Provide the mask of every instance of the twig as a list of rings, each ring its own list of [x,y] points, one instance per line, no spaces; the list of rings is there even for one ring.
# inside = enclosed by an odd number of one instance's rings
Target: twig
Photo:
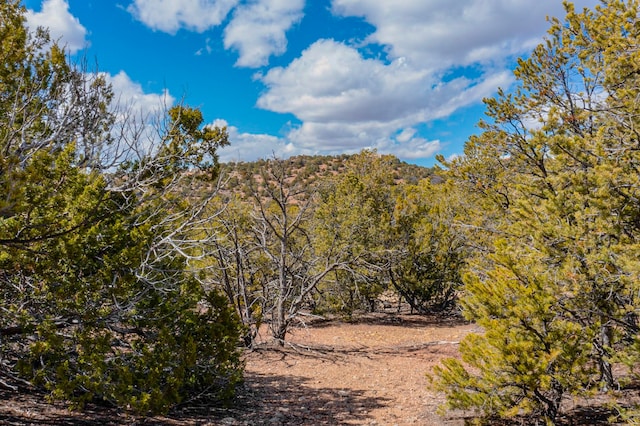
[[[0,380],[0,387],[1,387],[7,390],[13,391],[15,392],[19,390],[20,389],[16,386],[13,386],[7,383],[2,380]]]

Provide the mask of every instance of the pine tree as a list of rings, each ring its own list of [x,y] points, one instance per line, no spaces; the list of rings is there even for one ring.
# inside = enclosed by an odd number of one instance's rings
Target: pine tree
[[[427,178],[414,185],[401,185],[396,199],[392,230],[396,240],[396,259],[390,270],[390,279],[394,288],[411,307],[415,312],[426,313],[448,309],[455,307],[457,295],[461,282],[460,272],[465,262],[468,249],[464,233],[456,224],[465,216],[468,205],[462,196],[463,192],[458,190],[452,182],[432,183]]]
[[[591,10],[576,12],[572,4],[565,2],[566,20],[552,19],[548,38],[526,59],[521,59],[515,74],[519,82],[518,91],[509,95],[502,93],[486,102],[491,122],[481,124],[485,133],[470,140],[462,158],[448,164],[452,175],[479,199],[492,221],[478,220],[493,237],[477,239],[485,245],[484,255],[472,262],[465,278],[465,296],[462,302],[467,316],[485,329],[484,335],[470,335],[461,345],[462,361],[448,360],[437,372],[437,385],[446,392],[449,407],[478,408],[487,415],[511,416],[527,413],[554,423],[564,395],[569,393],[587,396],[600,389],[609,389],[619,385],[611,367],[616,352],[633,358],[637,351],[631,343],[637,338],[638,290],[640,279],[638,264],[640,165],[638,146],[638,77],[640,70],[638,2],[610,0]]]

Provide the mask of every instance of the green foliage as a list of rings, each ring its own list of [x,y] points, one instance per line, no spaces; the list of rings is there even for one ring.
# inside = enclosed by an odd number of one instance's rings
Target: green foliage
[[[318,288],[321,297],[316,300],[317,308],[334,310],[350,316],[356,309],[373,309],[377,298],[387,286],[384,264],[388,263],[385,252],[391,243],[391,221],[394,200],[393,196],[392,157],[379,155],[371,151],[364,151],[348,160],[345,171],[326,181],[320,188],[320,201],[315,213],[316,228],[314,233],[319,240],[319,248],[325,255],[336,254],[348,257],[351,265],[347,270],[330,275]]]
[[[198,129],[202,118],[196,110],[181,108],[170,111],[167,144],[135,162],[136,145],[126,154],[111,150],[114,113],[110,112],[111,90],[103,81],[67,64],[57,45],[47,48],[48,36],[41,30],[32,39],[24,27],[23,9],[15,2],[0,3],[0,30],[3,34],[0,55],[0,245],[0,379],[18,376],[49,391],[52,398],[68,400],[78,407],[95,398],[140,412],[165,412],[174,405],[202,394],[227,399],[241,377],[242,365],[237,348],[240,328],[235,314],[219,294],[203,290],[186,260],[194,249],[179,242],[194,218],[195,201],[180,198],[171,173],[201,166],[215,174],[215,149],[227,142],[222,129]],[[110,154],[128,159],[119,168]]]
[[[554,423],[563,395],[569,393],[587,396],[600,389],[605,390],[618,386],[612,365],[614,352],[636,363],[638,350],[630,344],[638,333],[639,234],[638,203],[640,157],[636,147],[638,77],[638,1],[606,1],[594,9],[577,13],[568,2],[565,22],[553,19],[548,40],[539,46],[529,59],[521,60],[515,74],[521,85],[514,95],[501,94],[486,101],[491,123],[482,123],[485,133],[468,141],[465,156],[448,164],[452,178],[466,188],[484,216],[470,219],[469,224],[485,233],[469,232],[470,241],[482,248],[465,277],[465,297],[461,300],[467,316],[486,329],[483,336],[472,335],[461,346],[463,361],[450,360],[437,372],[439,388],[446,392],[449,407],[478,408],[486,414],[507,417],[527,413]]]
[[[223,290],[246,326],[245,344],[251,345],[261,321],[268,322],[274,338],[282,342],[291,323],[302,321],[303,310],[310,310],[314,313],[336,312],[348,316],[359,310],[375,310],[378,298],[389,285],[390,266],[401,254],[406,257],[410,255],[404,248],[406,238],[415,239],[416,250],[429,251],[428,245],[438,241],[438,232],[446,226],[444,221],[426,238],[428,219],[418,223],[420,214],[427,214],[425,209],[413,213],[415,227],[406,228],[400,242],[394,222],[404,213],[395,209],[397,189],[406,184],[398,177],[398,170],[412,169],[392,156],[365,151],[353,156],[327,157],[298,156],[285,160],[274,159],[225,166],[221,172],[241,177],[248,189],[240,191],[232,185],[224,190],[226,207],[213,221],[211,231],[216,238],[207,260],[209,266],[206,281],[213,287]],[[425,299],[443,305],[452,302],[455,285],[447,279],[427,281],[421,277],[414,279],[414,288],[430,288],[423,293]],[[438,254],[430,258],[433,275],[444,264]],[[445,251],[444,243],[434,251]],[[427,176],[431,170],[421,169]]]
[[[167,163],[172,166],[166,171],[175,174],[195,169],[207,172],[210,178],[215,178],[219,170],[217,149],[228,145],[228,135],[225,128],[212,127],[208,126],[201,128],[204,119],[200,110],[182,106],[176,106],[167,111],[171,120],[167,135],[169,142],[163,146],[160,156],[166,158]]]
[[[562,395],[567,392],[580,392],[594,375],[593,364],[589,363],[594,335],[587,335],[588,331],[562,314],[564,299],[557,296],[567,289],[563,289],[538,253],[508,246],[505,241],[498,241],[496,253],[492,256],[495,266],[483,280],[471,274],[465,280],[467,296],[462,300],[464,309],[486,332],[482,335],[472,335],[463,341],[460,348],[463,363],[455,359],[447,360],[442,368],[435,369],[441,382],[439,388],[447,393],[450,408],[481,408],[485,414],[507,417],[523,414],[531,414],[553,421]],[[473,374],[467,371],[463,365],[473,366],[479,373]]]
[[[454,186],[448,183],[433,184],[427,180],[423,180],[417,185],[404,185],[396,201],[394,216],[394,233],[398,241],[398,252],[397,259],[390,272],[390,276],[395,289],[417,312],[424,313],[444,310],[455,306],[458,290],[462,281],[460,274],[465,262],[468,250],[463,233],[457,227],[456,221],[461,220],[465,215],[465,204],[461,192]]]
[[[391,285],[417,312],[425,313],[444,309],[453,305],[460,280],[458,273],[464,261],[464,246],[459,232],[453,228],[453,223],[463,204],[452,187],[440,184],[431,184],[426,178],[415,186],[395,179],[397,159],[388,155],[379,155],[375,152],[364,151],[351,157],[343,172],[321,183],[320,188],[321,199],[313,217],[317,224],[314,230],[323,253],[343,253],[350,259],[349,267],[328,276],[318,287],[319,295],[316,299],[316,309],[338,311],[348,316],[358,309],[375,310],[377,298]]]

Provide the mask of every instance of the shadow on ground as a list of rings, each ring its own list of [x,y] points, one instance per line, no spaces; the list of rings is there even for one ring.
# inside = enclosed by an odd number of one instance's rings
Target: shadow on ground
[[[561,413],[556,420],[555,425],[560,426],[609,426],[623,423],[612,423],[610,419],[615,418],[616,413],[612,410],[606,407],[594,405],[595,406],[579,406]],[[533,417],[518,416],[510,419],[486,419],[483,424],[494,426],[520,426],[543,425],[544,421],[536,421]],[[474,416],[470,413],[466,413],[460,412],[445,419],[445,423],[452,422],[457,422],[454,424],[473,424]]]
[[[85,426],[98,424],[107,426],[131,424],[136,418],[109,407],[90,404],[82,411],[74,411],[68,410],[63,403],[48,403],[44,393],[35,390],[18,392],[10,391],[2,389],[0,393],[0,424],[16,426],[31,425],[58,425]]]
[[[247,377],[244,387],[240,390],[236,404],[233,408],[212,410],[208,413],[210,421],[218,421],[222,424],[235,425],[320,425],[367,424],[371,411],[382,407],[390,401],[384,399],[366,396],[360,391],[315,387],[305,379],[281,375],[252,375]],[[182,417],[190,418],[199,416],[197,408],[185,408],[171,418],[178,419]]]
[[[305,328],[311,326],[314,328],[322,328],[335,326],[339,324],[364,324],[390,326],[396,326],[406,328],[421,328],[425,327],[440,328],[445,328],[470,324],[470,323],[457,313],[428,315],[390,312],[377,312],[361,314],[351,319],[346,319],[341,317],[321,318],[315,318],[306,322],[300,328]]]
[[[43,394],[17,394],[10,392],[0,392],[3,403],[0,407],[0,425],[69,425],[73,426],[104,425],[254,425],[320,425],[367,424],[370,419],[370,412],[387,404],[389,400],[365,396],[359,391],[314,387],[304,379],[280,375],[250,375],[238,392],[237,400],[232,407],[226,408],[207,404],[203,401],[176,409],[167,416],[145,417],[132,416],[115,409],[90,404],[81,412],[67,411],[63,405],[46,403]]]

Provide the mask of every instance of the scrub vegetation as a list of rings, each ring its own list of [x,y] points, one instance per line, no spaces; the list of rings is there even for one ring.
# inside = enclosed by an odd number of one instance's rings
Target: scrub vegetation
[[[306,349],[321,355],[332,350],[326,346],[308,346],[295,335],[303,327],[319,327],[329,319],[341,321],[345,327],[384,312],[402,325],[413,317],[456,319],[461,340],[447,341],[446,359],[426,371],[415,365],[431,394],[439,393],[443,409],[459,410],[480,423],[563,424],[568,398],[607,412],[607,422],[640,423],[640,410],[628,394],[638,384],[640,285],[640,3],[636,0],[603,0],[596,8],[577,11],[567,1],[565,18],[552,18],[546,40],[516,66],[516,89],[485,100],[487,113],[478,133],[465,143],[464,154],[432,168],[419,167],[369,149],[353,155],[274,158],[254,162],[219,164],[217,153],[229,143],[227,129],[205,125],[200,110],[181,104],[152,117],[136,117],[114,102],[114,94],[99,73],[69,60],[43,29],[28,33],[19,1],[0,2],[0,388],[8,392],[40,392],[78,408],[94,402],[141,415],[163,414],[191,404],[234,407],[266,367],[260,362],[276,353]]]

